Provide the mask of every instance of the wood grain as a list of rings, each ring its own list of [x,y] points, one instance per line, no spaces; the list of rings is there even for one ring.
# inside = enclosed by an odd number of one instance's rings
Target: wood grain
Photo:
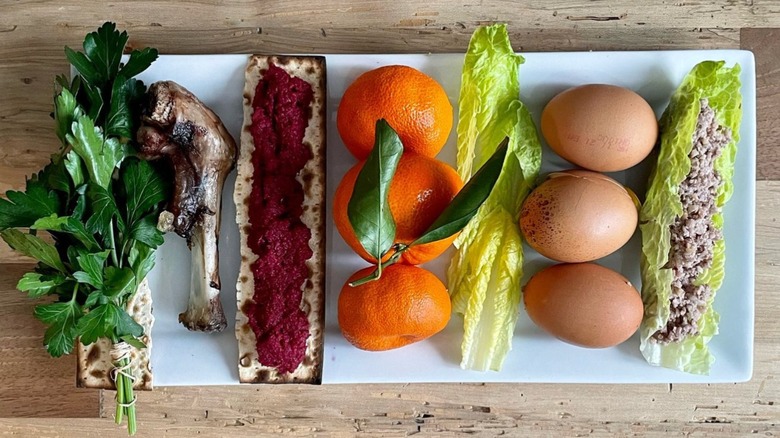
[[[757,106],[761,110],[757,112],[757,133],[758,141],[761,146],[757,151],[757,179],[780,179],[780,114],[780,29],[742,29],[741,34],[741,48],[752,51],[755,55],[757,75],[756,80]]]
[[[313,20],[320,25],[346,27],[358,25],[362,28],[387,27],[411,28],[472,26],[499,21],[506,22],[515,27],[577,28],[586,26],[610,29],[625,27],[733,28],[748,27],[775,27],[780,25],[780,4],[774,1],[749,0],[677,2],[654,0],[639,2],[628,0],[605,2],[551,0],[546,2],[528,2],[465,0],[461,2],[400,0],[389,2],[381,0],[357,1],[343,0],[300,1],[272,0],[261,2],[217,0],[203,0],[195,2],[123,1],[87,2],[80,0],[26,0],[4,5],[0,24],[9,27],[16,25],[57,26],[95,26],[112,17],[124,28],[142,25],[164,26],[184,23],[193,28],[228,28],[247,25],[254,26],[311,28]]]
[[[476,25],[507,21],[514,47],[521,51],[733,48],[744,47],[756,53],[758,98],[758,167],[755,353],[754,377],[749,383],[717,385],[586,385],[494,384],[285,386],[161,388],[139,396],[139,436],[254,436],[266,434],[351,436],[358,433],[379,436],[425,433],[432,434],[579,436],[715,436],[778,435],[780,431],[780,293],[780,181],[780,163],[780,128],[780,22],[780,2],[774,0],[684,1],[570,1],[526,2],[467,0],[460,2],[420,1],[276,0],[263,2],[215,0],[86,2],[79,0],[0,0],[0,192],[24,186],[24,177],[42,166],[57,146],[50,118],[53,76],[67,71],[62,46],[79,47],[84,34],[111,18],[130,33],[133,47],[155,46],[165,53],[362,53],[463,52]],[[33,303],[15,289],[15,282],[32,265],[7,263],[25,261],[1,243],[0,248],[0,417],[97,417],[70,421],[48,418],[0,418],[0,435],[86,437],[127,436],[110,421],[113,393],[76,389],[73,358],[49,359],[42,347],[42,326],[32,316]]]

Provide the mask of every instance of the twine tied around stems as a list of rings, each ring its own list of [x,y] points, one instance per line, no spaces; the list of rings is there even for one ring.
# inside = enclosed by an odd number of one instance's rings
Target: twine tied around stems
[[[111,370],[110,375],[111,379],[116,383],[118,375],[126,376],[130,381],[132,386],[138,378],[132,373],[131,360],[132,345],[122,341],[113,344],[110,351],[110,355],[114,368]],[[134,396],[130,402],[124,403],[119,402],[119,394],[118,391],[116,396],[117,404],[123,407],[132,407],[136,402],[138,396]],[[124,362],[124,365],[116,365]]]

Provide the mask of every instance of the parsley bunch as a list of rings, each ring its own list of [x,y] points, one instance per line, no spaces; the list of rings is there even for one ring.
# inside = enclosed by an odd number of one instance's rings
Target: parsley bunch
[[[0,198],[0,235],[15,251],[38,260],[34,271],[24,274],[16,287],[33,298],[54,296],[57,302],[35,306],[35,316],[47,326],[43,341],[49,353],[56,357],[72,352],[76,339],[88,345],[105,336],[114,343],[124,341],[138,348],[146,348],[140,340],[144,330],[126,311],[127,303],[154,265],[154,251],[163,241],[163,234],[156,228],[157,218],[170,191],[159,171],[149,163],[136,157],[133,142],[140,118],[140,104],[147,87],[133,77],[146,70],[158,56],[155,49],[133,50],[125,63],[120,62],[129,35],[118,31],[113,23],[106,23],[97,30],[87,35],[83,44],[84,53],[65,48],[66,57],[79,73],[69,82],[65,76],[56,77],[53,119],[61,147],[42,170],[28,179],[24,191],[7,191],[5,199]],[[117,384],[119,406],[133,401],[131,379],[119,374]],[[135,432],[135,412],[132,405],[121,410],[117,407],[117,423],[126,412],[130,434]],[[53,245],[39,236],[40,231],[47,231],[53,239]]]

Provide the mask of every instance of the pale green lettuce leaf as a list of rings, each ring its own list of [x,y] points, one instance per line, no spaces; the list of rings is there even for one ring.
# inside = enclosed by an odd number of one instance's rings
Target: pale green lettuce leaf
[[[503,130],[495,128],[511,129],[512,112],[510,108],[519,97],[519,67],[525,60],[513,52],[505,24],[479,27],[472,36],[465,56],[459,100],[459,116],[457,126],[457,169],[464,182],[489,158],[503,139]]]
[[[472,38],[464,66],[459,104],[458,141],[458,172],[467,180],[490,156],[505,137],[509,137],[509,149],[499,178],[489,197],[455,241],[456,250],[448,270],[448,282],[454,312],[464,315],[464,335],[462,343],[462,368],[499,371],[511,347],[520,301],[522,270],[522,244],[517,222],[517,215],[524,199],[538,175],[541,162],[541,147],[536,129],[528,110],[519,100],[518,68],[523,59],[513,53],[504,24],[477,29]]]
[[[697,374],[708,374],[714,360],[706,345],[717,332],[719,317],[712,307],[712,302],[723,281],[725,261],[725,242],[721,239],[715,243],[713,265],[696,279],[696,284],[708,284],[714,291],[708,302],[708,308],[699,322],[700,334],[689,337],[680,342],[662,345],[650,340],[653,334],[666,325],[670,314],[669,305],[672,277],[671,270],[663,267],[667,264],[670,247],[670,226],[681,213],[682,208],[677,189],[690,170],[689,154],[700,108],[700,99],[707,98],[716,115],[718,123],[731,129],[733,140],[726,147],[714,166],[723,181],[718,190],[718,206],[722,207],[734,192],[732,180],[741,120],[740,65],[728,68],[724,62],[706,61],[695,66],[675,93],[661,120],[661,145],[657,163],[652,172],[645,202],[640,213],[640,227],[642,235],[642,294],[645,305],[645,316],[641,328],[641,352],[651,364]],[[722,229],[723,223],[722,213],[712,218],[716,226]]]
[[[512,338],[518,315],[521,287],[520,283],[521,272],[517,267],[521,265],[522,249],[518,228],[513,216],[499,206],[487,214],[482,226],[493,231],[478,233],[471,249],[471,254],[479,254],[485,263],[466,263],[467,268],[475,270],[470,275],[461,277],[457,287],[460,297],[455,305],[456,311],[464,315],[464,334],[462,346],[463,359],[461,364],[464,368],[478,370],[500,370],[504,360],[511,347]]]

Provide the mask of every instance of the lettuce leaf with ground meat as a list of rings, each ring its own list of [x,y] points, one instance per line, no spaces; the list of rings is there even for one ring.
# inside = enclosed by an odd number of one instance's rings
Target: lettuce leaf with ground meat
[[[529,112],[519,99],[519,67],[524,59],[512,51],[505,24],[478,28],[471,39],[464,63],[459,101],[458,140],[458,173],[467,181],[493,153],[505,137],[509,137],[508,151],[499,177],[490,195],[455,241],[456,250],[448,270],[448,284],[454,311],[464,316],[461,367],[465,369],[499,371],[510,349],[520,301],[522,270],[522,246],[517,217],[522,202],[538,175],[541,163],[541,147],[536,129]]]
[[[723,178],[717,192],[717,205],[722,208],[733,192],[732,180],[741,120],[740,66],[726,67],[723,61],[705,61],[695,66],[672,96],[670,103],[660,120],[661,143],[657,164],[651,173],[646,199],[640,214],[640,228],[642,236],[642,295],[645,307],[644,320],[641,327],[641,353],[651,364],[696,374],[708,374],[714,359],[706,345],[718,331],[719,316],[711,305],[723,281],[725,261],[725,243],[722,238],[715,243],[712,265],[694,280],[696,285],[707,284],[713,291],[707,302],[707,308],[698,323],[699,333],[677,342],[662,344],[651,339],[654,333],[666,326],[670,313],[669,306],[673,273],[666,267],[671,249],[671,225],[682,212],[678,188],[691,169],[690,156],[702,98],[707,98],[716,115],[717,123],[731,130],[732,139],[715,162],[715,171]],[[719,212],[713,216],[714,225],[722,231],[723,215]]]

